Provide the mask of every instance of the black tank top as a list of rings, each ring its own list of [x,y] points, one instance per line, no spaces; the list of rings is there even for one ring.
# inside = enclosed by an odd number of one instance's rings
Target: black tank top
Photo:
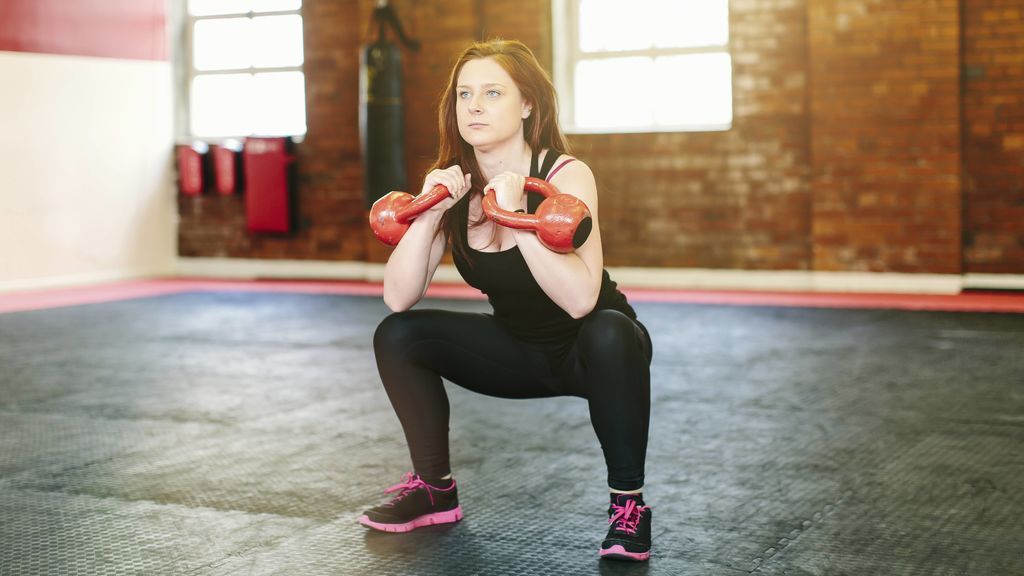
[[[482,252],[470,248],[465,235],[463,249],[472,257],[472,265],[454,251],[453,262],[466,282],[486,294],[494,310],[494,317],[507,327],[512,334],[524,340],[538,344],[554,354],[564,354],[574,341],[583,319],[573,318],[550,299],[535,280],[517,246],[498,252]],[[594,310],[616,309],[636,321],[636,314],[607,272],[603,269],[600,291]],[[531,177],[546,179],[560,153],[550,149],[542,166],[538,167],[538,157],[535,151],[531,165]],[[529,193],[527,201],[529,212],[533,214],[543,198],[538,194]],[[468,220],[459,224],[467,229]]]

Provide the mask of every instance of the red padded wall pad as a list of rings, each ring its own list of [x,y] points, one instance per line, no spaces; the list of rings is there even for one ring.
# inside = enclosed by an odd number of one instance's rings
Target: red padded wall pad
[[[247,227],[250,232],[268,232],[289,233],[292,214],[291,193],[289,186],[289,165],[294,159],[289,153],[288,144],[285,138],[277,137],[248,137],[243,150],[245,178],[246,184],[245,199],[247,218]]]
[[[168,60],[166,36],[166,12],[164,0],[1,0],[0,5],[0,51],[30,52],[144,60]]]

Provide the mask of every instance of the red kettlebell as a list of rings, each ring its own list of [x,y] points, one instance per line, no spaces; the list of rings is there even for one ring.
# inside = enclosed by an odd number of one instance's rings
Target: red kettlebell
[[[371,208],[369,216],[369,221],[371,228],[375,235],[381,242],[392,246],[397,245],[408,229],[413,219],[417,216],[450,196],[448,189],[439,184],[427,192],[415,197],[408,193],[394,191],[378,199]]]
[[[589,236],[593,225],[591,214],[585,203],[573,195],[560,193],[552,184],[544,180],[527,177],[523,190],[542,194],[545,198],[538,207],[535,214],[509,212],[498,207],[495,193],[492,189],[486,190],[482,205],[485,214],[495,223],[511,228],[535,231],[541,243],[550,250],[561,253],[569,253],[583,245]]]

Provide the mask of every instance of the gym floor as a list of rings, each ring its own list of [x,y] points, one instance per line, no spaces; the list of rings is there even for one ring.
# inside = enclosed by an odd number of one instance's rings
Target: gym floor
[[[883,299],[846,305],[812,300],[703,302],[668,295],[633,300],[654,338],[652,423],[646,496],[654,511],[654,551],[649,564],[635,565],[597,560],[607,504],[602,457],[583,402],[572,398],[514,401],[477,396],[451,385],[453,462],[466,518],[458,524],[397,535],[368,532],[355,519],[410,467],[401,432],[376,374],[370,336],[387,311],[379,296],[350,289],[266,289],[258,285],[197,289],[180,284],[167,290],[126,290],[117,295],[9,309],[0,318],[0,574],[328,574],[361,575],[775,574],[1024,575],[1024,313],[1024,295],[992,295],[988,312],[955,310],[969,295],[918,311]],[[487,303],[457,296],[425,300],[420,306],[485,312]]]

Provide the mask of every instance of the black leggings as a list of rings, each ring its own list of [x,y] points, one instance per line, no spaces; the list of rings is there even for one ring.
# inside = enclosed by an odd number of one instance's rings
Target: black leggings
[[[415,310],[391,314],[380,323],[373,338],[379,374],[404,431],[416,473],[432,480],[450,474],[448,438],[449,424],[449,405],[442,377],[464,388],[487,395],[508,398],[537,398],[572,395],[588,399],[592,424],[604,451],[610,488],[633,491],[643,486],[650,406],[650,380],[651,340],[644,326],[616,310],[596,310],[585,318],[575,341],[563,358],[553,357],[542,348],[514,337],[490,314],[429,310]]]

